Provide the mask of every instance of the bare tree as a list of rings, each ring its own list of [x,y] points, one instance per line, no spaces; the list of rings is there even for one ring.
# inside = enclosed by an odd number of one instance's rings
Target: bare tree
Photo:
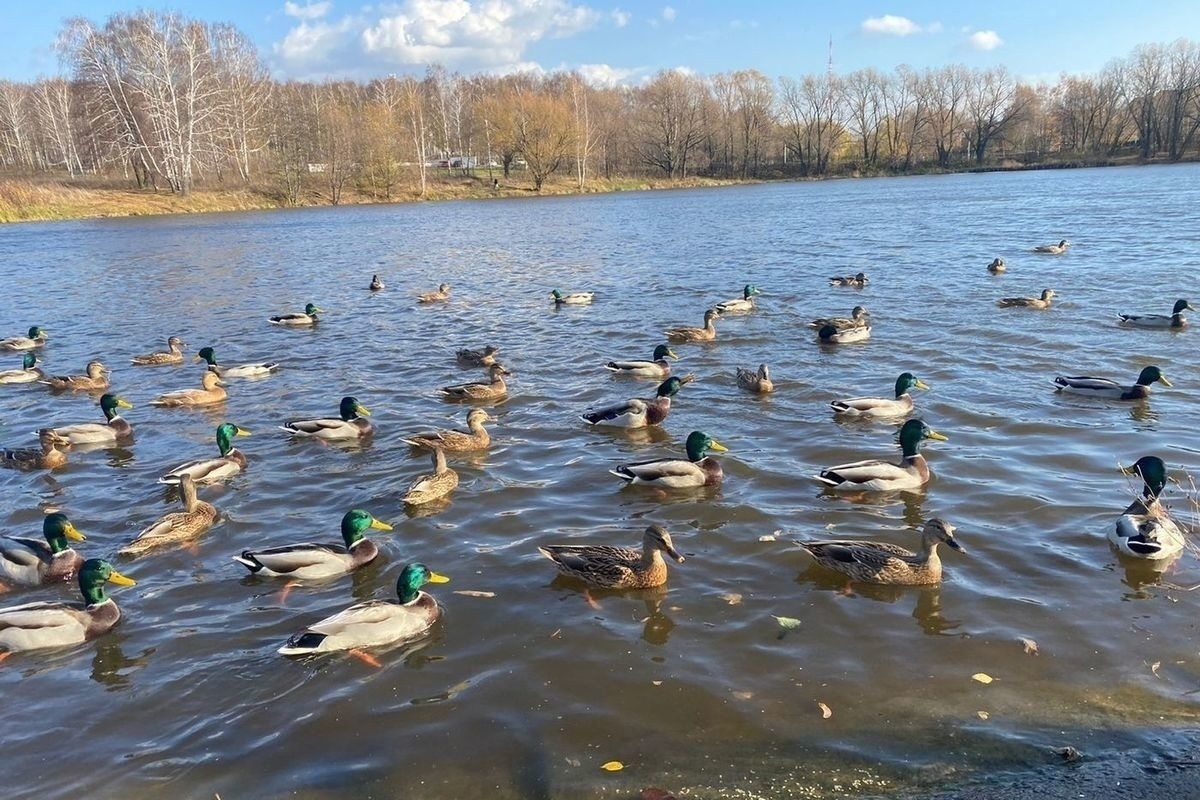
[[[669,178],[686,178],[689,159],[704,138],[702,110],[707,94],[702,83],[694,77],[677,71],[665,71],[659,73],[637,96],[637,139],[635,146],[642,159],[648,164],[662,170]]]
[[[829,171],[831,159],[844,137],[845,127],[842,121],[842,94],[840,82],[835,75],[826,74],[819,76],[807,76],[800,81],[784,77],[780,79],[781,93],[785,132],[790,146],[797,156],[803,172],[807,175],[822,175]]]
[[[851,73],[843,78],[843,86],[849,130],[858,141],[863,168],[872,169],[878,166],[880,143],[882,137],[886,103],[885,98],[886,77],[872,67]]]
[[[967,95],[965,111],[969,127],[969,133],[976,165],[983,165],[989,144],[1003,136],[1011,123],[1021,112],[1022,101],[1017,92],[1017,84],[1005,67],[999,67],[972,73]]]
[[[948,168],[955,151],[962,141],[965,134],[964,121],[967,99],[971,83],[971,72],[964,65],[952,65],[927,71],[924,77],[924,88],[930,100],[929,107],[930,129],[939,167]]]
[[[544,89],[535,91],[523,91],[517,94],[514,110],[515,135],[514,146],[525,160],[536,191],[540,192],[546,179],[557,170],[575,148],[575,127],[573,117],[564,99]]]

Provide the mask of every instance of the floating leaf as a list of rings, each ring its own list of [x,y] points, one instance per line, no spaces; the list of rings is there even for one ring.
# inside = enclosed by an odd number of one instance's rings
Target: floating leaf
[[[801,620],[794,618],[783,616],[772,615],[778,622],[781,627],[786,630],[791,630],[797,628],[801,625]]]
[[[989,675],[985,673],[980,672],[972,675],[972,679],[983,684],[988,684],[992,683],[994,679]]]
[[[581,766],[581,760],[571,757],[567,757],[563,760],[570,766],[576,768]]]
[[[657,686],[661,686],[663,682],[664,681],[658,680],[653,680],[651,685]]]
[[[561,635],[562,631],[561,627],[554,632],[550,635],[550,638],[557,638]]]
[[[737,605],[741,603],[743,599],[742,595],[738,593],[726,593],[721,595],[721,599],[730,605]]]
[[[622,762],[613,760],[601,765],[601,769],[612,772],[623,770],[625,766]]]
[[[1158,673],[1161,666],[1161,661],[1155,661],[1150,667],[1152,673],[1156,678],[1160,676]]]
[[[744,701],[752,699],[754,697],[754,693],[749,691],[732,691],[733,698]]]
[[[777,541],[779,530],[770,534],[763,535],[758,538],[758,542],[772,542]]]
[[[990,715],[987,711],[980,710],[976,712],[979,719],[984,720],[988,720]]]
[[[822,702],[818,702],[817,704],[819,708],[824,719],[829,719],[832,715],[832,711],[828,705]]]
[[[1022,643],[1025,654],[1039,655],[1039,650],[1038,645],[1036,641],[1032,639],[1023,637],[1018,640]]]
[[[1079,760],[1083,757],[1082,753],[1072,746],[1064,746],[1066,747],[1056,748],[1055,751],[1065,762],[1074,762]]]
[[[454,594],[472,597],[487,598],[493,598],[497,595],[492,591],[469,590],[454,590]]]

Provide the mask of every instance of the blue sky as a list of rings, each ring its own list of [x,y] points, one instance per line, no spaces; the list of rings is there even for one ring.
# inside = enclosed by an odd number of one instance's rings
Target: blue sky
[[[842,73],[869,66],[889,70],[902,63],[920,67],[959,63],[980,67],[1003,64],[1022,78],[1053,80],[1062,72],[1094,72],[1112,58],[1126,56],[1136,44],[1200,38],[1200,3],[1195,0],[1145,0],[1133,3],[1096,0],[973,2],[830,2],[819,0],[744,0],[737,2],[566,0],[392,0],[369,4],[339,0],[41,0],[6,9],[0,31],[7,46],[0,51],[0,79],[24,81],[59,72],[53,44],[64,19],[80,15],[101,23],[109,14],[147,8],[178,11],[192,18],[233,23],[256,43],[276,78],[314,79],[420,73],[432,61],[463,73],[578,69],[597,82],[638,82],[662,69],[685,68],[704,75],[754,67],[770,77],[799,76],[825,69],[831,36],[835,69]]]

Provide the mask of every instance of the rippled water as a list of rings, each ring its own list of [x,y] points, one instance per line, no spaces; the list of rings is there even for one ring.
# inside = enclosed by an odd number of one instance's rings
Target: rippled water
[[[77,372],[93,356],[109,363],[137,438],[127,450],[78,452],[56,473],[0,473],[0,521],[6,534],[37,535],[43,506],[60,505],[89,537],[81,552],[108,556],[176,501],[154,479],[179,461],[211,454],[214,423],[226,418],[248,429],[249,470],[227,485],[201,490],[225,519],[196,545],[119,564],[139,585],[113,591],[126,616],[114,633],[69,651],[11,657],[0,668],[0,714],[9,784],[46,797],[212,797],[583,797],[655,784],[724,798],[738,789],[775,796],[922,784],[998,765],[1041,763],[1050,744],[1148,743],[1150,726],[1195,725],[1200,674],[1194,640],[1199,569],[1189,553],[1162,576],[1120,563],[1104,536],[1135,488],[1114,467],[1160,453],[1186,483],[1168,493],[1180,517],[1193,519],[1184,470],[1196,470],[1197,332],[1129,331],[1114,326],[1117,311],[1167,312],[1176,297],[1194,295],[1200,248],[1200,167],[1182,166],[768,185],[712,190],[23,225],[0,228],[0,336],[41,323],[55,334],[44,355],[48,372]],[[462,422],[467,409],[440,401],[435,388],[482,374],[454,366],[455,348],[498,343],[514,376],[487,455],[453,461],[463,479],[448,508],[407,518],[398,497],[429,461],[398,441],[403,433]],[[274,652],[290,633],[359,599],[391,597],[400,565],[417,558],[453,580],[434,589],[446,616],[424,646],[381,653],[379,670],[346,656],[290,662]],[[826,404],[845,395],[886,394],[900,371],[913,370],[933,388],[915,398],[920,415],[951,439],[926,448],[936,479],[926,491],[855,500],[824,493],[808,476],[827,464],[895,454],[892,424],[838,424]],[[636,437],[588,430],[575,415],[597,401],[652,394],[654,383],[614,379],[599,367],[610,358],[647,358],[666,326],[698,323],[706,305],[736,295],[747,281],[763,288],[759,312],[719,321],[718,342],[679,346],[678,374],[693,371],[663,430]],[[807,569],[792,539],[870,536],[915,547],[914,528],[934,514],[955,523],[969,556],[948,553],[940,589],[852,589]],[[666,524],[686,557],[663,592],[586,595],[555,577],[535,547],[563,540],[637,544],[648,520]],[[339,518],[354,506],[396,523],[396,533],[376,535],[384,556],[354,576],[281,594],[280,582],[249,577],[230,557],[245,548],[336,536]],[[129,368],[128,356],[157,348],[169,333],[215,349],[222,363],[278,359],[285,367],[268,380],[233,382],[223,411],[156,410],[146,403],[159,392],[198,385],[198,367]],[[679,451],[689,430],[704,429],[730,448],[720,489],[672,496],[622,487],[606,470],[622,461]],[[34,428],[97,418],[92,398],[3,386],[3,443],[30,445]],[[333,414],[341,395],[354,394],[375,412],[375,441],[348,449],[289,439],[276,425],[288,417]],[[1049,380],[1062,372],[1132,380],[1145,363],[1158,363],[1175,384],[1136,406],[1055,396]],[[869,343],[819,348],[805,322],[862,303],[874,313]],[[778,392],[756,399],[735,389],[735,367],[770,363]],[[278,330],[265,319],[312,301],[329,311],[315,330]],[[1050,312],[997,309],[997,297],[1036,294],[1048,286],[1061,296]],[[596,290],[594,307],[551,309],[548,290]],[[444,280],[454,285],[451,303],[419,308],[413,298]],[[872,278],[866,290],[829,288],[826,276],[864,271]],[[1066,237],[1075,245],[1064,257],[1033,256],[1030,246]],[[72,595],[59,589],[7,593],[4,604]],[[782,639],[772,613],[803,620]],[[1001,254],[1010,272],[990,277],[984,265]],[[364,290],[373,272],[389,283],[382,294]],[[628,767],[608,775],[598,765],[616,758]]]

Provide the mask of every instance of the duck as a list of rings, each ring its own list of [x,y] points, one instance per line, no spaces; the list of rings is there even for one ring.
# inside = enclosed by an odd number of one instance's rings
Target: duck
[[[868,325],[839,329],[832,325],[826,325],[818,330],[818,341],[823,344],[841,344],[859,342],[869,339],[872,328]]]
[[[595,292],[578,292],[563,294],[557,288],[550,293],[556,306],[567,305],[580,305],[591,304],[594,299]]]
[[[897,378],[895,384],[895,398],[864,397],[835,400],[830,403],[831,407],[836,414],[865,417],[895,417],[907,415],[913,410],[914,404],[910,393],[913,388],[926,390],[930,387],[910,372],[903,372]]]
[[[366,417],[370,416],[370,411],[353,396],[346,396],[341,399],[339,406],[339,418],[296,419],[285,422],[281,427],[290,433],[323,439],[334,439],[339,440],[363,438],[371,435],[374,431],[373,425]]]
[[[432,452],[432,462],[435,468],[432,473],[419,476],[410,483],[402,499],[405,504],[414,506],[428,503],[446,496],[458,486],[459,480],[458,474],[447,466],[445,454],[441,447],[433,447]]]
[[[710,450],[717,452],[726,452],[727,448],[702,431],[694,431],[689,434],[685,446],[688,459],[664,458],[622,465],[609,472],[631,485],[647,485],[673,489],[712,486],[720,483],[724,476],[719,462],[705,454]]]
[[[23,351],[35,349],[44,346],[48,337],[48,333],[36,325],[29,328],[26,336],[11,337],[0,340],[0,350],[17,351]]]
[[[721,314],[714,308],[705,310],[703,327],[684,327],[669,329],[664,334],[669,341],[680,342],[701,342],[715,340],[717,332],[712,322]]]
[[[372,278],[368,287],[370,291],[374,292],[383,290],[386,286],[376,273]]]
[[[1186,310],[1197,311],[1186,299],[1180,299],[1175,302],[1171,315],[1146,314],[1142,315],[1130,314],[1119,314],[1120,323],[1131,327],[1152,328],[1183,328],[1189,324],[1182,312]]]
[[[1003,298],[997,301],[998,306],[1003,308],[1014,307],[1023,307],[1039,309],[1047,309],[1051,307],[1053,298],[1057,296],[1054,290],[1047,288],[1042,291],[1040,298],[1024,297],[1015,297]]]
[[[57,390],[64,390],[101,391],[109,388],[108,370],[98,359],[88,362],[84,375],[71,375],[47,376],[38,382]]]
[[[774,385],[769,374],[769,367],[765,364],[760,364],[757,371],[739,367],[736,374],[736,380],[738,387],[755,393],[764,394],[774,392]]]
[[[742,297],[724,301],[717,303],[714,307],[720,314],[735,313],[742,313],[753,311],[756,306],[754,296],[761,293],[759,289],[753,284],[748,284],[744,286]]]
[[[135,557],[161,546],[186,542],[198,537],[214,525],[218,517],[218,511],[212,504],[197,499],[195,482],[190,474],[182,473],[179,484],[183,511],[168,513],[140,532],[136,538],[118,551],[120,555]]]
[[[441,283],[436,291],[418,295],[417,301],[423,304],[447,301],[450,296],[451,286],[446,283]]]
[[[1054,384],[1058,392],[1108,399],[1123,400],[1141,400],[1149,397],[1151,384],[1158,382],[1169,387],[1173,386],[1157,366],[1148,366],[1142,369],[1135,384],[1131,386],[1123,386],[1109,379],[1084,376],[1073,377],[1059,376],[1054,379]]]
[[[643,589],[657,587],[667,583],[668,569],[662,554],[665,553],[678,563],[683,563],[686,558],[675,549],[670,535],[666,528],[658,524],[651,524],[645,530],[641,549],[603,545],[546,545],[538,548],[540,553],[555,564],[560,574],[577,579],[593,586],[611,589]]]
[[[184,474],[189,474],[197,485],[209,484],[229,479],[247,467],[246,456],[233,446],[233,438],[237,436],[249,436],[250,432],[234,424],[226,422],[216,426],[216,440],[220,457],[201,460],[195,460],[180,465],[161,476],[157,482],[170,485],[179,485]]]
[[[427,632],[441,616],[441,610],[434,597],[421,590],[426,583],[441,584],[448,583],[450,578],[431,571],[423,563],[410,563],[403,568],[397,580],[396,590],[399,602],[376,600],[359,603],[314,624],[290,638],[277,652],[286,656],[297,656],[393,644],[418,638]]]
[[[864,287],[869,281],[868,277],[863,272],[859,272],[852,276],[834,276],[829,278],[830,285],[860,288]]]
[[[55,583],[74,579],[85,559],[71,547],[68,540],[85,541],[87,537],[75,527],[65,514],[56,512],[45,516],[42,527],[45,543],[32,538],[0,537],[0,576],[18,585],[31,586]]]
[[[942,565],[936,548],[943,543],[963,554],[967,553],[955,536],[956,527],[939,518],[931,518],[923,526],[921,551],[917,553],[891,543],[863,540],[831,540],[798,542],[799,546],[811,556],[817,565],[844,575],[852,581],[872,584],[906,586],[938,584],[942,576]]]
[[[133,408],[132,404],[117,395],[106,393],[99,399],[99,406],[106,419],[106,423],[83,423],[53,428],[54,433],[66,439],[72,444],[113,443],[131,438],[133,434],[132,426],[118,414],[118,408]]]
[[[442,387],[439,391],[446,399],[459,400],[491,400],[504,398],[507,394],[507,388],[503,376],[511,373],[501,363],[495,363],[489,367],[489,382],[476,382]]]
[[[859,305],[853,308],[850,317],[817,318],[809,323],[809,327],[820,329],[829,326],[842,330],[867,326],[869,322],[870,313],[863,306]]]
[[[456,354],[456,360],[459,366],[468,367],[489,367],[496,363],[496,354],[500,351],[499,347],[489,344],[481,350],[465,349],[458,350]]]
[[[289,326],[309,326],[314,325],[319,321],[317,316],[325,311],[311,303],[307,303],[303,312],[291,313],[269,317],[270,324]]]
[[[496,420],[485,409],[473,408],[468,412],[466,420],[468,431],[445,429],[413,435],[401,440],[414,447],[430,449],[440,449],[446,452],[471,452],[487,449],[490,444],[490,435],[483,423]]]
[[[247,567],[252,574],[306,580],[320,580],[348,573],[373,561],[380,553],[377,545],[366,536],[367,530],[393,531],[393,526],[378,519],[365,510],[353,509],[344,514],[341,521],[342,544],[306,542],[258,550],[246,550],[232,559]]]
[[[668,358],[677,360],[678,356],[672,351],[668,345],[660,344],[655,349],[652,356],[652,360],[611,361],[606,364],[605,368],[617,374],[649,378],[665,378],[670,375],[671,367]]]
[[[37,367],[38,360],[35,354],[31,352],[25,352],[22,358],[23,368],[0,371],[0,384],[22,384],[45,380],[45,375],[41,369]]]
[[[1035,246],[1032,251],[1036,253],[1059,255],[1066,252],[1070,245],[1069,241],[1063,239],[1057,244],[1051,244]]]
[[[106,633],[116,625],[120,618],[120,610],[104,589],[107,582],[122,586],[134,586],[136,582],[117,571],[110,562],[100,559],[87,559],[79,570],[77,579],[84,603],[38,602],[0,609],[0,651],[9,653],[63,647],[77,644]]]
[[[931,473],[920,450],[921,442],[926,439],[946,441],[947,437],[935,431],[919,419],[910,419],[904,423],[897,436],[904,455],[898,464],[880,460],[866,460],[833,466],[822,470],[815,478],[830,488],[872,491],[888,491],[920,488],[930,480]]]
[[[1167,508],[1160,502],[1160,496],[1165,487],[1167,476],[1166,466],[1162,459],[1156,456],[1142,456],[1132,466],[1119,467],[1123,473],[1136,475],[1142,478],[1144,485],[1142,496],[1134,500],[1125,510],[1109,533],[1109,540],[1116,549],[1124,555],[1146,560],[1160,560],[1170,558],[1181,551],[1186,544],[1184,535],[1178,524],[1172,519]]]
[[[672,399],[684,385],[695,380],[694,373],[683,377],[669,377],[658,386],[655,399],[647,400],[635,398],[586,412],[579,417],[589,425],[635,429],[661,424],[666,418],[670,410]]]
[[[1005,272],[1007,269],[1005,259],[1001,257],[995,257],[992,262],[987,265],[987,271],[992,274],[997,274]]]
[[[183,349],[187,345],[177,336],[170,336],[167,341],[168,350],[164,352],[156,352],[135,356],[131,360],[132,365],[163,365],[180,364],[184,362]]]
[[[0,452],[0,465],[21,470],[46,469],[57,469],[67,464],[67,454],[57,448],[70,446],[70,441],[65,437],[58,435],[52,429],[46,428],[38,432],[40,448],[8,449]]]
[[[211,405],[225,401],[227,397],[226,385],[216,373],[210,370],[205,370],[201,377],[201,389],[178,390],[162,394],[150,401],[149,405],[161,407],[190,407]]]
[[[209,370],[215,373],[222,378],[238,378],[261,377],[270,375],[277,371],[280,366],[278,362],[268,362],[250,363],[229,367],[219,365],[216,358],[214,349],[209,346],[200,349],[193,359],[195,361],[204,361],[207,365]]]

